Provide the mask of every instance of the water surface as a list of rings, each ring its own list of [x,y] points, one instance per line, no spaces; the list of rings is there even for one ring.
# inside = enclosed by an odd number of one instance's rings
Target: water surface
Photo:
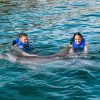
[[[63,46],[68,45],[70,39],[73,35],[77,31],[82,33],[86,40],[89,46],[89,51],[87,59],[81,59],[79,58],[63,60],[33,65],[35,64],[29,65],[22,65],[17,63],[13,63],[5,60],[0,60],[0,100],[100,100],[100,0],[83,0],[79,1],[75,0],[18,0],[0,0],[0,53],[10,49],[11,44],[13,39],[17,37],[20,32],[26,32],[29,36],[30,42],[34,49],[34,53],[41,55],[50,55],[55,53],[60,50]]]

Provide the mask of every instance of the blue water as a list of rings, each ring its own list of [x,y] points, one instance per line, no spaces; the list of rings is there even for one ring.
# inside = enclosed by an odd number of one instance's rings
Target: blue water
[[[50,55],[55,53],[59,51],[63,46],[68,45],[70,39],[73,35],[77,31],[82,33],[86,40],[88,44],[89,48],[87,59],[82,59],[78,58],[72,59],[62,60],[39,64],[24,65],[7,61],[8,60],[0,60],[0,100],[100,100],[100,1],[98,0],[41,0],[0,0],[0,53],[4,52],[9,49],[13,39],[17,37],[20,32],[24,32],[28,34],[30,43],[34,48],[34,53],[41,55]]]

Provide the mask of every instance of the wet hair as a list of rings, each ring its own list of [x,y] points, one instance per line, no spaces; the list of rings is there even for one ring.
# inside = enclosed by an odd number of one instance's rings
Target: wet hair
[[[27,36],[25,37],[29,36],[25,33],[20,33],[19,36],[20,39],[22,36]]]
[[[78,32],[77,31],[71,39],[70,43],[71,45],[74,40],[75,40],[75,36],[78,35],[82,38],[83,41],[83,37],[81,33]]]

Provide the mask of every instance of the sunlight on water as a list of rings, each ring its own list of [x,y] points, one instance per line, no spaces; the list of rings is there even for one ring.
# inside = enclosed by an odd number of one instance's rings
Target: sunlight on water
[[[89,47],[89,51],[87,57],[82,57],[74,56],[74,58],[66,59],[55,60],[50,62],[42,63],[21,64],[8,61],[0,58],[0,100],[88,100],[100,100],[100,11],[100,0],[80,0],[82,1],[74,0],[18,0],[0,0],[0,53],[5,52],[11,48],[12,40],[17,37],[20,32],[24,32],[28,34],[30,43],[34,48],[34,53],[41,55],[49,55],[53,54],[57,52],[69,43],[70,39],[74,33],[78,31],[83,34]]]

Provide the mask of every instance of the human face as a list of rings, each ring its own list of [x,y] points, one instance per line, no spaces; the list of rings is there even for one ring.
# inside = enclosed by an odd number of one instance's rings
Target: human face
[[[78,35],[76,35],[74,39],[77,45],[81,45],[80,44],[82,40],[82,38]]]
[[[24,36],[20,37],[20,41],[24,44],[27,44],[28,42],[28,37],[27,36]]]

